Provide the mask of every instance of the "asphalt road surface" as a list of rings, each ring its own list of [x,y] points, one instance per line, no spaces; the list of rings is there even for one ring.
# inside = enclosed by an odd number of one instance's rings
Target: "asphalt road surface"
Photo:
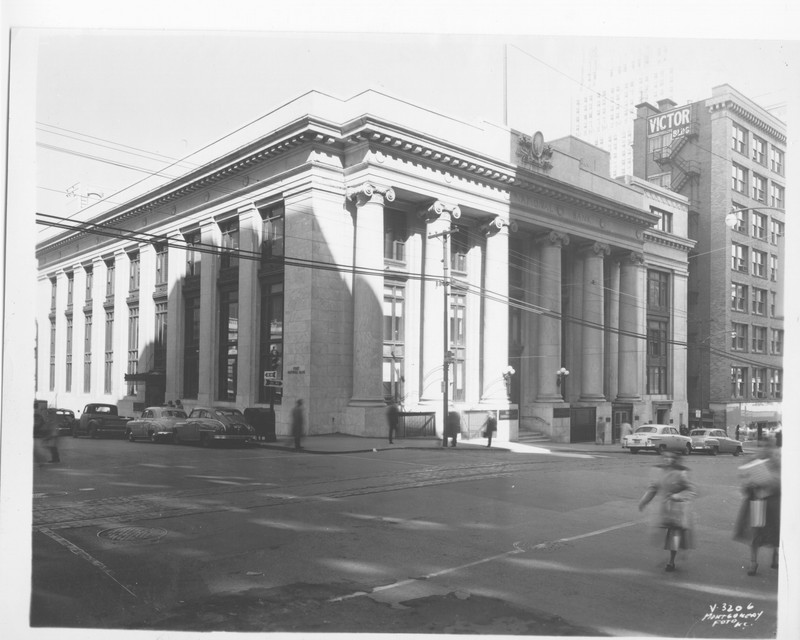
[[[742,457],[691,457],[691,474],[698,487],[696,549],[679,554],[676,573],[664,573],[667,553],[637,506],[658,457],[614,452],[602,456],[525,454],[462,448],[319,455],[252,448],[212,449],[176,445],[61,438],[62,464],[37,466],[34,475],[31,627],[49,627],[210,631],[450,633],[530,635],[641,635],[722,638],[770,638],[776,635],[778,572],[769,568],[769,552],[764,550],[759,576],[747,577],[748,548],[730,538],[740,500],[737,473]]]

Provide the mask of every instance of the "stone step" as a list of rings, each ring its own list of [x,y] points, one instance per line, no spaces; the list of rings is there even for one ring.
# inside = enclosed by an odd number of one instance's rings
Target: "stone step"
[[[520,431],[518,435],[517,442],[524,443],[532,443],[549,442],[550,440],[549,436],[540,432],[526,431]]]

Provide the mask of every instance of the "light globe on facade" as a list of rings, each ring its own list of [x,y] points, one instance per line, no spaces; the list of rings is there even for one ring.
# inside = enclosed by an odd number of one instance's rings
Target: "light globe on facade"
[[[561,386],[564,377],[569,375],[570,372],[566,368],[562,366],[561,368],[556,371],[557,379],[557,386]]]

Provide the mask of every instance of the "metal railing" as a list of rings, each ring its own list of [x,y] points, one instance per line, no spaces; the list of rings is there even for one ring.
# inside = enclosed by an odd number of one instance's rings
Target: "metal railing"
[[[398,415],[398,425],[396,437],[401,438],[430,437],[436,437],[436,416],[435,412],[400,412]]]

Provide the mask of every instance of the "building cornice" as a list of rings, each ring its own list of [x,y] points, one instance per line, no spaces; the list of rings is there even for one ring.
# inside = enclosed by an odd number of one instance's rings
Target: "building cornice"
[[[645,242],[649,242],[667,247],[688,253],[696,246],[696,241],[656,230],[651,229],[645,232],[644,237]]]
[[[767,134],[782,144],[786,144],[787,138],[785,132],[780,130],[767,122],[762,118],[744,105],[729,96],[727,96],[716,101],[712,98],[706,105],[710,113],[726,110],[736,115],[755,127]]]

